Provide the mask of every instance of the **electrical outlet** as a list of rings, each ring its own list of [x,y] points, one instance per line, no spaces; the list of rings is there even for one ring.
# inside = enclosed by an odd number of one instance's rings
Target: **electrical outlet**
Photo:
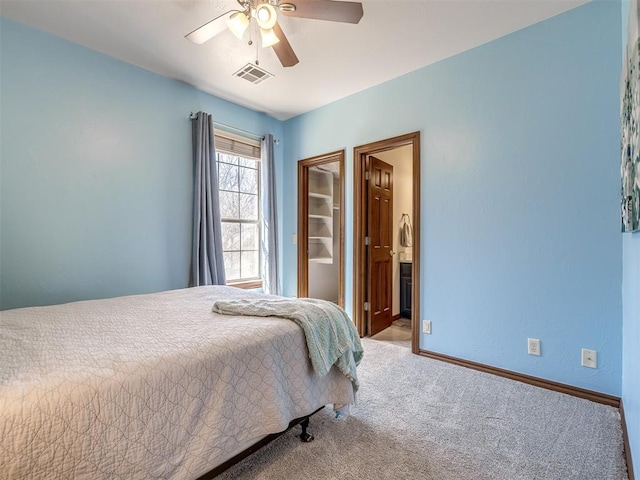
[[[582,358],[581,365],[585,367],[592,368],[597,368],[597,351],[583,348],[582,351]]]
[[[427,320],[424,320],[422,321],[423,333],[427,334],[431,334],[431,321]]]
[[[540,343],[540,339],[536,339],[528,338],[528,353],[529,355],[533,355],[540,356],[541,354]]]

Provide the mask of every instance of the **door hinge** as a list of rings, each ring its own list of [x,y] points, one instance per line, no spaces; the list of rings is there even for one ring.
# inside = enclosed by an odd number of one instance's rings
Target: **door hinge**
[[[370,237],[366,236],[364,240],[365,247],[366,246],[370,245]]]
[[[365,173],[365,181],[371,180],[370,179],[370,172],[368,171],[366,172]]]
[[[364,305],[364,311],[369,311],[370,307],[370,306],[369,302],[365,302]]]

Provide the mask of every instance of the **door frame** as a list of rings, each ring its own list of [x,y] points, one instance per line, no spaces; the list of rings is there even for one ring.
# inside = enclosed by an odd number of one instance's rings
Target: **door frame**
[[[297,297],[308,297],[308,212],[309,206],[308,195],[309,173],[310,168],[330,163],[339,162],[339,196],[340,200],[339,219],[339,268],[338,289],[339,293],[338,304],[344,308],[344,284],[345,222],[345,150],[343,149],[298,161],[298,216],[297,239],[298,246],[297,259],[298,266]]]
[[[354,163],[354,243],[354,291],[353,295],[354,303],[353,312],[355,324],[361,336],[368,336],[367,327],[367,313],[364,306],[367,283],[367,253],[365,245],[366,217],[363,213],[365,205],[366,184],[365,175],[367,168],[367,156],[408,145],[412,145],[412,172],[413,182],[412,187],[413,229],[412,278],[412,353],[419,353],[420,297],[420,131],[406,134],[355,147],[353,155]]]

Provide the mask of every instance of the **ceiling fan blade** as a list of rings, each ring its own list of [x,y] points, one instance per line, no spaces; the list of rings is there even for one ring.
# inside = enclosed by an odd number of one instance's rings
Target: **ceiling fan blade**
[[[276,22],[273,28],[274,32],[280,41],[272,46],[272,47],[281,63],[283,67],[290,67],[296,65],[299,61],[288,40],[278,22]]]
[[[236,10],[232,10],[221,15],[206,23],[185,36],[185,38],[196,44],[203,44],[215,36],[227,29],[226,21],[232,13]]]
[[[357,24],[363,16],[363,8],[361,3],[357,2],[322,0],[292,0],[290,3],[296,6],[295,11],[280,10],[282,14],[289,17],[306,18]]]

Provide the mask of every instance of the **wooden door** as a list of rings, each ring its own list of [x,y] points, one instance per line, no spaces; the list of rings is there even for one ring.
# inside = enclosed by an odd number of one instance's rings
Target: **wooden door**
[[[368,163],[367,209],[369,246],[368,247],[368,283],[367,302],[369,303],[368,330],[369,335],[374,335],[392,324],[392,282],[393,196],[393,166],[371,156]]]

